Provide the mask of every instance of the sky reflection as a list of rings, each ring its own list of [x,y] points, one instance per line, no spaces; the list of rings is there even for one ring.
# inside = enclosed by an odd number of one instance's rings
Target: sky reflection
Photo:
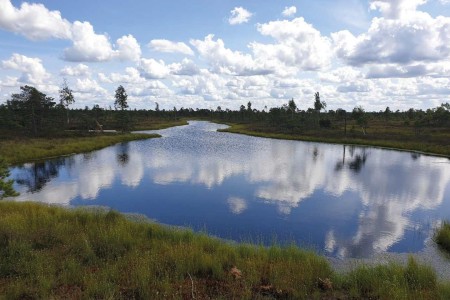
[[[224,125],[193,121],[188,126],[159,131],[164,138],[121,144],[88,154],[53,160],[38,164],[28,164],[12,170],[12,177],[17,180],[16,189],[22,193],[18,200],[30,200],[67,205],[106,205],[122,211],[143,213],[162,222],[175,225],[188,225],[198,228],[204,227],[221,237],[238,239],[243,236],[263,236],[263,240],[274,234],[286,242],[293,240],[300,244],[307,243],[334,256],[345,257],[366,257],[376,253],[393,250],[409,252],[420,251],[434,223],[450,216],[450,210],[443,211],[441,207],[449,207],[450,171],[448,159],[370,148],[265,139],[215,132]]]

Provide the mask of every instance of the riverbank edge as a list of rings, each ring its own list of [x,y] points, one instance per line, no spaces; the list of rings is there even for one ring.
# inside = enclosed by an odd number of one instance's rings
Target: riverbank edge
[[[220,129],[217,131],[251,136],[265,138],[285,140],[289,140],[324,143],[354,146],[370,147],[391,150],[421,154],[426,155],[450,158],[450,148],[446,151],[441,151],[434,145],[429,144],[405,143],[404,147],[399,146],[397,141],[371,141],[347,138],[343,139],[339,138],[335,139],[323,137],[303,136],[286,134],[261,132],[249,130],[245,128],[245,124],[222,123],[231,127],[224,129]],[[428,150],[424,150],[425,147]]]
[[[16,139],[12,139],[0,141],[0,156],[4,158],[8,163],[11,166],[68,156],[95,151],[120,143],[153,138],[161,138],[160,134],[137,132],[141,131],[160,130],[175,127],[188,125],[188,119],[182,119],[180,120],[173,120],[162,123],[158,122],[143,126],[134,128],[132,132],[122,133],[92,133],[87,137],[84,132],[83,136],[60,137],[24,138]],[[95,143],[82,143],[93,141]],[[64,146],[57,149],[57,146]]]
[[[447,253],[449,256],[450,254],[450,222],[447,221],[442,224],[440,228],[437,229],[434,239],[441,249]]]
[[[432,269],[410,258],[406,266],[393,263],[375,266],[361,266],[343,275],[333,271],[326,258],[315,253],[293,246],[279,246],[265,247],[258,245],[231,243],[186,229],[177,229],[140,219],[132,221],[122,214],[101,209],[71,208],[28,202],[0,201],[0,235],[5,238],[0,245],[0,251],[4,264],[0,271],[0,295],[19,297],[51,297],[56,299],[73,296],[80,297],[120,298],[130,294],[143,298],[165,296],[201,298],[205,297],[253,299],[262,297],[308,299],[403,298],[426,299],[446,299],[450,294],[450,283],[438,281]],[[20,269],[24,262],[27,270]]]
[[[92,134],[91,136],[69,137],[45,138],[37,138],[10,140],[0,141],[0,155],[12,166],[30,162],[34,162],[77,154],[81,153],[85,153],[102,149],[119,143],[161,137],[159,134],[134,133],[120,133],[116,134]]]
[[[186,119],[184,118],[179,120],[166,122],[167,123],[160,123],[150,124],[146,126],[144,125],[135,125],[133,128],[133,132],[136,131],[143,131],[156,130],[160,130],[175,127],[183,126],[188,125],[188,121],[191,119]]]

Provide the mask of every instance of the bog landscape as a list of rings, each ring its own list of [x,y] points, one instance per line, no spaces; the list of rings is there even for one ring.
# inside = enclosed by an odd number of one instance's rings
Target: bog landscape
[[[450,299],[450,59],[450,6],[445,0],[333,1],[270,3],[224,3],[135,1],[129,4],[113,1],[109,5],[82,1],[74,3],[0,1],[0,299]],[[320,11],[327,21],[316,18]]]

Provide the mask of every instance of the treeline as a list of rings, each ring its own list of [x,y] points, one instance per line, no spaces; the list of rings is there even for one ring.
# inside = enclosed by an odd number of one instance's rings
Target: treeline
[[[127,93],[121,85],[117,88],[114,101],[108,110],[96,105],[79,109],[69,108],[75,101],[72,90],[64,82],[59,92],[59,100],[49,97],[32,86],[22,86],[19,93],[11,95],[5,104],[0,105],[0,129],[2,137],[8,135],[41,136],[56,135],[62,132],[74,130],[79,131],[112,129],[123,131],[143,129],[156,120],[160,122],[165,120],[171,121],[183,118],[191,118],[213,120],[225,122],[253,124],[274,132],[303,133],[331,130],[340,132],[346,135],[358,133],[364,135],[368,134],[368,128],[378,128],[381,124],[413,129],[414,134],[420,134],[423,128],[450,128],[450,104],[446,103],[438,107],[425,110],[417,110],[412,108],[406,111],[393,111],[388,107],[384,110],[377,112],[366,112],[364,108],[359,106],[350,111],[342,109],[332,110],[326,110],[327,104],[322,100],[317,92],[310,108],[300,109],[294,99],[279,107],[260,110],[253,108],[251,101],[245,105],[241,105],[239,110],[224,109],[219,106],[215,109],[174,108],[170,110],[160,109],[157,102],[154,110],[128,110]]]

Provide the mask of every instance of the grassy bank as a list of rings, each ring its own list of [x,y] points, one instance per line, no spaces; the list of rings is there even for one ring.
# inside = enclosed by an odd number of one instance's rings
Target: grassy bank
[[[155,119],[146,120],[148,119],[144,119],[136,122],[133,126],[133,130],[139,131],[140,130],[154,130],[165,129],[171,127],[179,126],[188,125],[188,121],[184,119],[178,120],[167,121]]]
[[[438,282],[432,269],[416,264],[412,258],[406,267],[392,264],[373,268],[363,267],[344,275],[335,274],[326,259],[311,252],[307,252],[294,247],[281,248],[276,246],[269,248],[247,245],[234,245],[186,230],[177,230],[150,223],[128,221],[119,213],[81,210],[68,210],[31,203],[0,202],[0,298],[91,298],[158,299],[162,298],[185,299],[205,299],[210,298],[233,299],[283,298],[304,299],[362,298],[381,299],[449,299],[450,287]]]
[[[324,129],[324,130],[311,131],[301,134],[297,133],[279,132],[272,132],[271,128],[252,126],[252,124],[230,124],[229,128],[220,131],[225,132],[236,133],[259,137],[290,140],[296,140],[316,142],[321,142],[343,144],[362,145],[402,150],[423,152],[423,153],[440,155],[450,157],[450,146],[449,142],[450,136],[447,134],[436,133],[433,138],[414,137],[402,131],[396,131],[395,134],[375,134],[364,136],[360,134],[349,134],[345,137],[341,131]]]
[[[127,133],[121,134],[86,134],[80,135],[75,135],[66,137],[26,138],[9,139],[0,141],[0,156],[4,157],[9,164],[17,164],[47,158],[71,154],[87,152],[100,149],[117,143],[121,142],[158,137],[158,135],[138,134],[131,134]]]
[[[450,254],[450,224],[449,222],[445,222],[437,231],[435,238],[436,243],[445,251]]]

